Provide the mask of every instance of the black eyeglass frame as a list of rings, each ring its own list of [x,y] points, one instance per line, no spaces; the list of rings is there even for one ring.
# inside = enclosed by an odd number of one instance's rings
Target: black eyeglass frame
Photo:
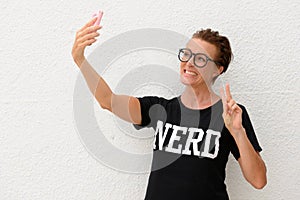
[[[222,65],[218,62],[212,59],[205,54],[203,53],[194,53],[190,50],[192,49],[186,48],[183,48],[179,49],[178,55],[178,59],[182,62],[188,62],[192,57],[193,56],[194,56],[193,59],[193,61],[196,67],[201,68],[205,67],[207,65],[208,61],[214,62],[217,66],[221,66]],[[206,60],[205,64],[202,66],[198,66],[195,61],[195,57],[198,55],[201,55],[205,56]],[[190,57],[185,61],[181,60],[180,55],[181,52],[183,52],[183,50],[186,50],[190,52]]]

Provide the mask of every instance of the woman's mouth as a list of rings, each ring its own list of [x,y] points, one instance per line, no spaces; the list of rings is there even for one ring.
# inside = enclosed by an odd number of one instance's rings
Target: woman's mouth
[[[184,74],[193,75],[191,76],[196,76],[197,74],[195,72],[184,69]]]

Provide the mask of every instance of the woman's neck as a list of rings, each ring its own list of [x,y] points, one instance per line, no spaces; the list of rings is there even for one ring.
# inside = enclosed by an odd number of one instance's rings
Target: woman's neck
[[[187,107],[193,109],[201,109],[206,108],[212,105],[217,102],[221,98],[216,94],[214,93],[211,87],[206,87],[208,86],[204,85],[203,86],[195,88],[194,88],[191,86],[187,86],[181,96],[181,102]]]

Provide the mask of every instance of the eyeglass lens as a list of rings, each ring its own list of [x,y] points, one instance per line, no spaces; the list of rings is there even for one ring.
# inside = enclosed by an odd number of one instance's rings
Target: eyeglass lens
[[[180,61],[185,62],[189,61],[191,58],[193,54],[192,53],[189,49],[180,49],[179,54],[178,56]],[[205,55],[201,54],[195,54],[194,56],[194,60],[193,60],[195,65],[198,67],[202,67],[206,65],[207,61],[207,59]]]

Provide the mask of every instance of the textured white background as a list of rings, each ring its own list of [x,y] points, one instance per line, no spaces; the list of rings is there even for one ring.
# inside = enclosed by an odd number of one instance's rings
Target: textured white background
[[[232,91],[235,98],[247,107],[263,150],[262,155],[268,168],[268,185],[262,190],[255,190],[244,180],[237,163],[231,156],[227,168],[227,182],[229,194],[233,200],[266,199],[272,200],[276,199],[298,200],[300,196],[300,185],[299,120],[299,93],[300,45],[299,41],[300,29],[300,8],[298,0],[250,1],[204,1],[200,0],[186,1],[94,1],[57,0],[53,1],[32,0],[28,1],[1,0],[0,7],[1,14],[0,61],[1,70],[0,77],[0,199],[140,199],[144,198],[148,174],[135,174],[120,172],[103,165],[86,151],[75,128],[73,112],[73,91],[79,71],[72,61],[71,50],[75,33],[90,17],[91,13],[99,9],[104,10],[102,35],[97,43],[87,50],[87,55],[102,42],[127,31],[142,28],[158,28],[170,30],[189,36],[197,29],[210,27],[229,37],[235,55],[235,59],[225,77],[232,86]],[[130,149],[131,145],[140,152],[149,150],[152,146],[137,142],[124,142],[126,137],[115,127],[111,115],[102,111],[95,103],[95,110],[99,120],[104,117],[107,122],[103,127],[107,130],[116,145],[120,144]],[[113,66],[128,65],[125,57],[123,62],[116,62],[105,75],[112,89],[123,76],[115,71]],[[157,94],[156,86],[147,86],[147,94]]]

